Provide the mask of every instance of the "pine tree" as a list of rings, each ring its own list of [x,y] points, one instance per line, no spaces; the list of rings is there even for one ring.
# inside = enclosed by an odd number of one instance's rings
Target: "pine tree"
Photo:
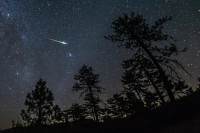
[[[144,111],[144,103],[140,100],[138,99],[134,93],[130,92],[123,92],[125,93],[114,94],[111,98],[107,100],[108,108],[107,106],[107,111],[110,117],[113,118],[121,118],[130,117],[136,114],[136,113],[140,113]]]
[[[54,105],[53,108],[53,110],[51,118],[52,119],[51,124],[60,123],[64,123],[65,121],[64,113],[58,105]]]
[[[81,106],[83,105],[76,104],[72,104],[72,105],[69,109],[65,111],[67,113],[69,121],[70,120],[71,121],[75,121],[84,120],[86,116],[86,111],[85,107]]]
[[[150,98],[150,97],[155,100],[155,99],[159,100],[157,102],[161,103],[165,103],[164,96],[162,89],[162,83],[159,78],[159,74],[156,68],[152,63],[152,62],[147,59],[142,55],[138,55],[138,53],[136,53],[133,55],[135,56],[130,59],[123,61],[123,64],[122,64],[124,71],[124,73],[122,77],[122,82],[124,87],[124,91],[131,94],[131,93],[135,93],[135,94],[141,102],[142,100],[144,104],[148,102],[146,100]],[[152,95],[150,96],[147,95]],[[144,98],[147,97],[149,98]]]
[[[57,111],[61,109],[56,105],[55,106],[53,102],[54,100],[53,94],[46,85],[46,81],[43,81],[41,78],[37,83],[34,90],[32,90],[32,92],[27,94],[25,101],[25,104],[26,108],[21,111],[21,116],[23,121],[26,126],[40,126],[49,124],[53,123],[56,119],[54,114],[58,114],[54,111]]]
[[[185,71],[184,67],[174,58],[171,58],[186,49],[178,50],[175,44],[174,45],[175,40],[173,37],[164,32],[164,24],[172,19],[171,17],[164,17],[155,21],[155,23],[151,25],[148,24],[142,15],[137,15],[133,13],[130,15],[125,14],[112,22],[112,28],[113,30],[111,34],[106,37],[108,39],[117,44],[121,47],[125,47],[133,52],[133,56],[138,55],[134,60],[139,63],[139,57],[142,56],[149,61],[159,74],[158,77],[162,84],[162,87],[166,92],[171,102],[175,102],[175,97],[172,89],[173,87],[170,81],[174,80],[178,80],[180,78],[177,73],[176,68],[178,67]],[[142,72],[148,72],[144,75],[149,81],[151,77],[147,76],[150,71],[147,65],[145,65]],[[129,69],[134,69],[135,65],[131,65]],[[152,80],[151,82],[156,88],[156,84]],[[161,94],[159,97],[163,100]],[[139,68],[135,68],[136,72]],[[141,71],[141,66],[140,69]]]
[[[99,105],[100,101],[101,101],[99,96],[101,93],[103,89],[102,87],[98,86],[99,80],[99,75],[94,73],[92,67],[85,65],[83,65],[79,71],[79,73],[74,76],[74,78],[77,82],[74,84],[73,89],[74,91],[79,92],[81,97],[84,97],[85,105],[87,111],[95,121],[99,121],[100,113],[101,110]]]
[[[107,106],[107,111],[110,117],[113,118],[123,118],[127,116],[127,113],[126,113],[128,110],[127,104],[125,98],[120,94],[114,94],[112,97],[107,100],[108,108]]]

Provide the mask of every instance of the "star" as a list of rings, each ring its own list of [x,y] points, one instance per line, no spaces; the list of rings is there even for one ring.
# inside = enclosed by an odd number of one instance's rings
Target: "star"
[[[194,65],[191,63],[186,65],[189,67],[192,67]]]
[[[51,4],[50,2],[47,2],[47,5],[48,7],[52,5]]]
[[[68,53],[68,56],[71,57],[73,56],[72,53]]]
[[[7,13],[7,17],[10,17],[10,13]]]
[[[17,77],[21,74],[17,71],[15,74]]]
[[[11,91],[14,89],[11,87],[7,88]]]

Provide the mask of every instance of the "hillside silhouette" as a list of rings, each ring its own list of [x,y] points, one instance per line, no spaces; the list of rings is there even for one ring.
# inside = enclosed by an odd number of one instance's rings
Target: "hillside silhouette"
[[[151,132],[158,133],[163,132],[163,133],[167,132],[168,133],[175,132],[180,133],[178,132],[184,133],[189,132],[196,133],[200,131],[199,124],[200,113],[199,115],[200,107],[199,109],[200,103],[195,101],[200,101],[200,92],[198,91],[191,95],[183,98],[175,103],[171,104],[167,104],[154,110],[143,113],[135,117],[131,118],[124,119],[106,120],[102,123],[98,123],[93,121],[88,120],[84,120],[76,122],[65,124],[58,124],[49,126],[39,127],[18,127],[1,131],[4,133],[23,133],[46,132],[52,133],[59,132],[78,132],[76,133],[83,132],[94,132],[101,133],[106,132],[104,133],[114,132],[118,133],[125,132],[135,132],[142,133]]]

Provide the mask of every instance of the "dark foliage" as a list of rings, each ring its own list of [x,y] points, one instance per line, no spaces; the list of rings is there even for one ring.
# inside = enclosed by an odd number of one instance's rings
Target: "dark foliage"
[[[67,116],[69,121],[74,121],[72,122],[76,121],[80,121],[85,119],[86,117],[86,110],[84,106],[77,104],[72,104],[70,108],[69,109],[65,111],[66,115]]]
[[[52,93],[46,85],[46,81],[43,81],[41,78],[37,83],[34,90],[32,90],[32,92],[27,94],[25,102],[26,109],[24,109],[21,111],[21,115],[23,122],[25,126],[40,126],[54,123],[55,122],[60,120],[60,107],[59,109],[58,105],[54,105],[53,100],[54,102],[54,98]]]
[[[200,120],[199,114],[200,108],[196,108],[200,106],[200,102],[195,102],[200,100],[200,91],[196,91],[188,96],[183,97],[172,104],[168,103],[156,109],[139,114],[137,116],[127,119],[121,119],[107,120],[102,123],[97,123],[93,121],[84,120],[66,125],[64,124],[60,124],[45,126],[38,128],[33,127],[21,128],[15,128],[2,131],[4,133],[29,133],[42,132],[55,133],[57,132],[62,133],[66,132],[73,133],[108,133],[112,132],[119,133],[123,132],[127,133],[131,132],[140,133],[166,133],[164,132],[170,133],[174,132],[179,133],[185,133],[189,132],[193,133],[197,133],[200,131],[199,124],[199,118]]]
[[[108,113],[110,117],[116,119],[120,119],[130,117],[134,115],[139,112],[141,113],[142,112],[145,110],[144,105],[142,101],[138,100],[134,93],[128,93],[128,92],[124,94],[114,94],[113,97],[107,100],[107,115]]]
[[[125,14],[123,16],[119,17],[112,22],[112,27],[113,31],[112,34],[106,37],[108,39],[115,43],[119,44],[120,47],[125,47],[133,52],[133,56],[128,60],[124,61],[123,67],[125,70],[124,84],[132,87],[133,86],[136,90],[137,96],[142,95],[148,91],[145,91],[147,86],[151,86],[155,89],[158,96],[162,102],[165,102],[162,94],[160,89],[165,90],[171,102],[175,102],[175,95],[172,90],[173,86],[171,82],[173,80],[179,80],[180,78],[177,72],[176,73],[176,68],[179,67],[185,71],[183,67],[176,59],[172,57],[177,55],[181,51],[177,49],[176,44],[175,46],[173,37],[169,35],[164,32],[164,24],[172,19],[169,17],[164,17],[155,21],[155,23],[151,25],[148,24],[142,15],[137,15],[133,12],[130,16]],[[154,79],[154,77],[160,80],[159,82]],[[154,76],[150,76],[153,74]],[[138,93],[142,92],[142,94]],[[158,87],[162,86],[161,88]]]
[[[79,71],[79,73],[74,76],[74,78],[77,82],[74,84],[73,89],[74,91],[79,92],[81,97],[83,96],[85,101],[84,105],[87,110],[88,114],[88,117],[92,117],[94,121],[99,121],[100,113],[101,110],[99,105],[100,101],[101,101],[99,96],[102,92],[103,88],[99,86],[98,87],[99,80],[99,76],[98,74],[94,74],[92,67],[86,66],[88,65],[83,65]]]

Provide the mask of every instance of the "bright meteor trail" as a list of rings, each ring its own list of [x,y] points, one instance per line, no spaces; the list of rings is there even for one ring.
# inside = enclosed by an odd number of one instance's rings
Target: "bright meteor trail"
[[[63,41],[56,40],[54,39],[48,39],[50,40],[64,45],[69,44],[67,42]]]

